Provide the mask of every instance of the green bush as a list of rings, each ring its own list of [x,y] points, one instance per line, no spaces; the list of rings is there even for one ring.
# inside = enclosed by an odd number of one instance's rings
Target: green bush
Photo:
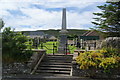
[[[76,62],[80,65],[80,69],[91,69],[92,68],[101,69],[105,72],[111,72],[111,68],[112,69],[120,67],[120,55],[117,55],[120,53],[117,53],[117,50],[112,48],[107,48],[105,49],[104,49],[93,51],[86,52],[82,53],[76,58]]]
[[[76,46],[72,45],[73,46],[69,45],[68,44],[68,48],[71,54],[73,54],[76,49],[77,49]]]
[[[25,36],[21,34],[23,33],[19,32],[16,32],[12,31],[10,27],[7,28],[6,27],[3,31],[2,36],[3,52],[2,50],[3,56],[3,61],[6,62],[20,61],[24,61],[28,59],[31,55],[32,52],[30,50],[26,50],[28,45],[26,45],[26,43],[28,40],[29,39]]]

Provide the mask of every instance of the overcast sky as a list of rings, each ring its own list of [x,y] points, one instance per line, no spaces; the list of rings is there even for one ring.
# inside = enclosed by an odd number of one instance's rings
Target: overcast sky
[[[93,12],[100,12],[102,11],[95,6],[102,5],[105,3],[105,0],[0,0],[0,18],[2,18],[3,19],[5,23],[5,27],[10,27],[15,28],[16,31],[34,30],[38,30],[55,29],[61,29],[62,15],[62,8],[66,8],[67,10],[67,28],[70,29],[90,29],[88,28],[95,26],[90,22],[94,20],[91,18],[95,17],[93,14]]]

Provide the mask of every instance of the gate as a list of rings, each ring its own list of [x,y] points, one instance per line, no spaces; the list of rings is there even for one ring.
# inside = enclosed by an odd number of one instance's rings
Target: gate
[[[40,45],[40,49],[45,49],[49,55],[50,52],[51,54],[52,52],[54,56],[55,53],[58,53],[58,43],[56,42],[52,42],[48,43],[41,43]]]
[[[40,49],[45,49],[49,55],[49,53],[52,53],[54,56],[55,53],[59,53],[58,52],[59,43],[57,42],[52,42],[54,43],[50,42],[52,43],[41,43],[40,45]],[[64,51],[66,51],[62,54],[66,54],[65,55],[73,53],[76,48],[73,44],[72,47],[70,44],[66,44],[66,48],[64,48]]]
[[[40,40],[40,38],[34,38],[33,41],[33,46],[32,44],[33,49],[45,49],[49,55],[50,52],[50,54],[53,53],[51,54],[60,53],[58,52],[59,42],[57,41],[50,41]],[[77,49],[76,44],[67,44],[65,45],[66,47],[64,49],[65,52],[62,54],[67,54],[65,55],[70,54],[74,53],[74,50]]]

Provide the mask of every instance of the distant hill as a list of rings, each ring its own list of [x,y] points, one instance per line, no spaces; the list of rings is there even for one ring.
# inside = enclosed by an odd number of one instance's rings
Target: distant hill
[[[87,31],[89,30],[85,30],[75,29],[67,29],[69,33],[67,34],[72,36],[73,35],[81,35]],[[50,30],[38,30],[35,32],[39,32],[40,31],[45,33],[46,34],[57,36],[59,36],[59,31],[61,30],[48,29]],[[24,33],[28,34],[33,31],[21,31]]]

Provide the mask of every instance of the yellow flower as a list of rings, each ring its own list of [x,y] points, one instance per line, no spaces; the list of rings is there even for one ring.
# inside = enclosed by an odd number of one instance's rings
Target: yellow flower
[[[115,58],[111,57],[107,57],[109,58],[104,58],[100,64],[99,63],[99,67],[107,68],[109,65],[113,64],[117,63],[116,62]]]
[[[120,57],[116,56],[118,57],[115,57],[116,61],[120,62]]]
[[[107,50],[103,49],[98,51],[100,51],[100,53],[107,53]]]

